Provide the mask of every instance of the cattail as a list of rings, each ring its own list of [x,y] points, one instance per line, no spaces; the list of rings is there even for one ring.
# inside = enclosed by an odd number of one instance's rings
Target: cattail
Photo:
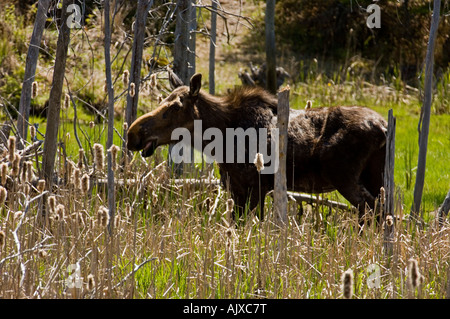
[[[158,103],[160,104],[163,100],[163,99],[162,95],[158,95]]]
[[[58,216],[58,220],[63,221],[65,218],[65,208],[63,204],[58,204],[56,208],[55,214]]]
[[[8,163],[2,163],[0,166],[1,183],[3,185],[5,185],[7,180]]]
[[[38,192],[41,193],[45,190],[46,183],[44,179],[40,179],[39,181],[38,179],[37,188]]]
[[[38,93],[38,84],[35,80],[32,84],[32,97],[33,99],[37,97]]]
[[[126,69],[123,73],[122,77],[123,85],[124,87],[128,87],[129,81],[129,71],[127,70]]]
[[[96,126],[95,125],[94,121],[90,121],[89,124],[90,129],[92,129]]]
[[[125,214],[127,218],[131,218],[132,214],[132,211],[131,206],[128,202],[126,205],[125,212]]]
[[[81,189],[81,173],[80,169],[76,168],[74,168],[73,173],[73,179],[74,187],[77,189]]]
[[[132,82],[130,85],[130,89],[129,93],[130,97],[134,97],[135,95],[135,83]]]
[[[257,153],[255,157],[254,163],[258,171],[259,172],[264,169],[264,161],[263,154],[259,153]]]
[[[150,80],[150,88],[152,89],[156,88],[157,84],[157,78],[155,73],[151,75]]]
[[[353,294],[353,271],[350,269],[349,269],[343,273],[342,278],[342,293],[344,298],[347,299],[351,299]]]
[[[18,176],[19,174],[20,168],[20,164],[21,156],[19,154],[15,154],[14,159],[12,162],[12,168],[11,172],[12,176]]]
[[[27,181],[30,182],[34,179],[33,167],[33,163],[31,161],[27,161],[26,164],[26,173]]]
[[[84,174],[81,179],[81,189],[83,194],[86,194],[88,192],[90,184],[90,179],[89,175],[85,174]]]
[[[100,206],[97,212],[98,223],[104,227],[106,227],[109,221],[109,213],[107,208],[103,206]]]
[[[64,109],[68,109],[70,104],[69,105],[70,101],[70,97],[69,94],[65,94],[65,97],[63,107]]]
[[[124,131],[127,131],[128,129],[128,124],[129,123],[125,122],[124,121],[123,126]]]
[[[56,210],[56,200],[55,196],[49,196],[47,202],[48,200],[48,204],[50,211],[51,212],[55,212]]]
[[[10,162],[13,162],[15,158],[15,152],[16,140],[15,136],[10,136],[8,141],[9,159]]]
[[[6,239],[6,235],[4,231],[2,230],[0,230],[0,248],[1,248],[5,245]]]
[[[87,278],[88,280],[87,287],[88,291],[92,291],[94,289],[95,285],[95,280],[93,275],[91,274],[89,274]]]
[[[121,215],[120,214],[116,214],[115,218],[114,219],[114,228],[117,228],[119,225],[121,219]]]
[[[227,211],[233,211],[234,205],[234,200],[230,198],[230,199],[227,200]]]
[[[394,223],[393,216],[391,215],[387,215],[385,220],[386,224],[388,227],[392,227]]]
[[[381,206],[384,206],[385,202],[385,191],[384,187],[381,187],[380,190],[380,202]]]
[[[104,152],[103,145],[96,143],[94,145],[94,161],[96,166],[99,171],[102,171],[104,167],[104,155],[103,150]]]
[[[36,137],[36,127],[34,125],[30,125],[30,136],[32,141],[34,141]]]
[[[421,279],[421,275],[419,271],[418,264],[417,260],[413,259],[409,259],[408,270],[408,281],[409,287],[414,290],[415,289],[419,286]]]
[[[118,146],[113,144],[110,148],[109,151],[111,154],[111,159],[112,169],[114,172],[117,168],[117,154],[120,149]]]
[[[4,187],[0,186],[0,205],[2,204],[6,201],[7,195],[7,191]]]
[[[305,107],[306,110],[311,109],[312,105],[312,102],[309,100],[308,100]]]
[[[83,148],[80,148],[79,151],[78,162],[77,167],[81,170],[83,168],[83,164],[85,153]]]

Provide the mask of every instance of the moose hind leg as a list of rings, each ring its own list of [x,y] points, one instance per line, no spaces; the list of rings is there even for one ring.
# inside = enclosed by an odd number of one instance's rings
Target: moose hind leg
[[[373,209],[375,205],[375,198],[366,188],[361,182],[357,182],[355,183],[351,183],[344,186],[337,187],[337,189],[341,195],[345,197],[351,204],[357,208],[359,212],[359,216],[360,224],[364,222],[364,217],[366,213],[366,202],[370,208]]]

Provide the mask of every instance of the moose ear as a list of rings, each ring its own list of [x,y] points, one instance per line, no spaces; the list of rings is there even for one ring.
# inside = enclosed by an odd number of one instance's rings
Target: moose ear
[[[170,85],[173,90],[177,88],[178,87],[183,86],[184,84],[178,76],[169,68],[168,69],[168,76]]]
[[[197,73],[193,75],[190,80],[190,95],[194,97],[198,96],[198,94],[201,88],[201,81],[202,77],[201,73]]]

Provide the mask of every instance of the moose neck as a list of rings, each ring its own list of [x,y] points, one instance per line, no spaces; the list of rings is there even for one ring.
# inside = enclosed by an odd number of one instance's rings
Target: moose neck
[[[200,92],[196,105],[198,113],[198,118],[196,119],[202,120],[202,126],[203,130],[214,127],[221,130],[225,130],[225,128],[230,126],[231,118],[233,108],[228,104],[225,98],[214,96],[208,93]]]

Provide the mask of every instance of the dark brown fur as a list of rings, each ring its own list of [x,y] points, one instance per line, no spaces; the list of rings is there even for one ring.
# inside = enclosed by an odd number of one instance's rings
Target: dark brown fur
[[[367,108],[356,107],[347,107],[313,108],[305,110],[291,110],[288,130],[287,169],[287,185],[289,190],[310,193],[321,193],[337,190],[353,205],[360,209],[360,217],[364,214],[366,202],[372,209],[382,185],[385,154],[386,122],[379,114]],[[190,87],[182,86],[175,89],[170,96],[163,101],[159,108],[139,118],[133,123],[128,132],[128,149],[133,150],[143,150],[143,156],[150,156],[157,146],[175,142],[170,140],[171,131],[178,127],[186,127],[193,133],[193,120],[202,119],[203,130],[213,126],[224,132],[226,128],[271,128],[276,126],[277,99],[265,91],[256,87],[250,88],[241,88],[224,97],[213,96],[200,90],[201,75],[197,74],[191,80]],[[261,189],[262,199],[259,198],[259,177],[255,166],[251,160],[246,163],[219,163],[222,181],[229,187],[237,207],[243,207],[248,203],[251,210],[259,205],[262,209],[264,195],[274,187],[274,175],[261,175]]]

